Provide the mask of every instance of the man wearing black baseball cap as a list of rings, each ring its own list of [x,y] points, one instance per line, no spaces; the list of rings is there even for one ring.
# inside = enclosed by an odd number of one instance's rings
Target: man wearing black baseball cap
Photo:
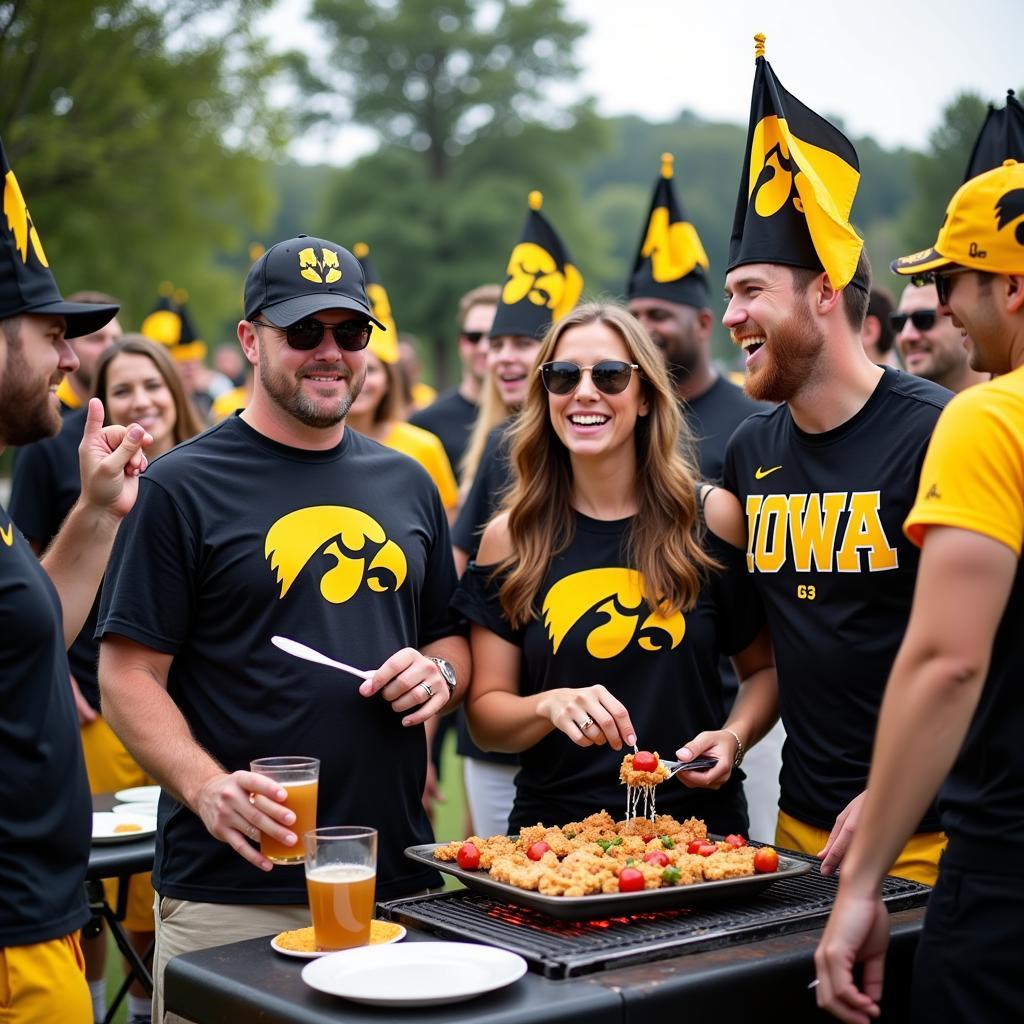
[[[115,548],[99,615],[101,689],[106,716],[137,760],[163,787],[154,887],[157,891],[154,1021],[162,1018],[162,971],[171,955],[306,925],[309,919],[300,834],[279,783],[247,769],[256,757],[303,754],[320,759],[317,820],[374,826],[379,832],[376,898],[390,899],[437,886],[439,874],[410,865],[402,850],[433,838],[421,801],[427,762],[424,721],[461,698],[469,651],[447,607],[456,583],[446,517],[435,486],[419,464],[346,428],[345,417],[364,380],[366,348],[374,325],[361,267],[351,253],[331,241],[303,236],[273,245],[249,270],[238,337],[256,376],[247,409],[162,457],[146,477],[132,529]],[[331,669],[299,661],[271,641],[286,636],[374,674],[361,685]],[[298,867],[272,863],[256,845],[264,835],[292,848]]]
[[[5,767],[0,779],[0,965],[6,1021],[85,1024],[93,1019],[77,931],[90,919],[83,888],[90,847],[90,801],[66,652],[90,610],[120,519],[133,507],[147,436],[140,426],[104,428],[102,404],[94,398],[89,404],[80,448],[81,494],[41,563],[5,511],[0,508],[0,616],[4,637],[0,659],[0,744]],[[113,318],[118,307],[64,302],[50,270],[39,235],[0,141],[0,186],[4,216],[0,217],[0,452],[9,444],[27,444],[55,434],[61,424],[56,389],[65,375],[78,369],[78,360],[67,339],[96,331]]]

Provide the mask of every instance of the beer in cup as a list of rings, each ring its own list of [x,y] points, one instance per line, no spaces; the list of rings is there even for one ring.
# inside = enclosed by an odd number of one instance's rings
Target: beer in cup
[[[260,835],[260,851],[271,863],[299,865],[304,861],[302,838],[304,832],[316,829],[316,812],[320,761],[316,758],[294,757],[270,757],[253,760],[250,765],[251,771],[269,777],[285,789],[287,794],[283,804],[295,814],[295,822],[288,828],[299,838],[295,846],[288,846],[262,831]]]
[[[377,832],[374,828],[355,826],[340,826],[315,829],[304,834],[306,879],[316,947],[320,951],[344,949],[368,944],[375,903]]]

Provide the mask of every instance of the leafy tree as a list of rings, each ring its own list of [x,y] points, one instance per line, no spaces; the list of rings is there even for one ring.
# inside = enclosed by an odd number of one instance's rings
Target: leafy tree
[[[0,93],[0,131],[63,291],[95,287],[115,293],[125,302],[124,326],[136,326],[155,298],[160,280],[168,279],[190,291],[195,319],[212,342],[222,322],[238,314],[240,285],[252,232],[269,222],[274,198],[266,182],[265,158],[282,150],[287,124],[285,115],[269,106],[264,85],[277,66],[247,26],[271,0],[64,0],[58,5],[39,0],[0,0],[0,57],[4,86]]]
[[[574,167],[601,145],[600,124],[588,102],[567,109],[557,102],[552,91],[578,74],[571,50],[585,29],[567,17],[561,0],[327,0],[314,0],[313,14],[332,44],[331,81],[318,80],[309,67],[297,66],[307,93],[321,91],[321,111],[323,90],[348,102],[342,116],[376,129],[383,147],[340,173],[323,209],[326,232],[345,244],[367,241],[390,296],[399,327],[430,339],[438,378],[446,379],[446,363],[454,347],[454,317],[458,294],[486,280],[503,280],[505,263],[525,214],[528,190],[538,188],[545,193],[545,208],[586,277],[604,272],[605,235],[589,224],[573,187]]]

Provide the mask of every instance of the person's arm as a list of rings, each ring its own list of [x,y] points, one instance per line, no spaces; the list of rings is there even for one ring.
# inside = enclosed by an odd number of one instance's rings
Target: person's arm
[[[79,450],[82,485],[81,495],[40,563],[55,585],[61,600],[66,645],[70,646],[80,631],[93,604],[120,522],[134,505],[138,492],[138,477],[147,464],[141,449],[153,440],[139,425],[103,427],[103,407],[98,399],[90,399],[82,442]]]
[[[879,885],[955,761],[980,698],[988,671],[994,636],[1004,613],[1018,565],[1017,554],[1003,543],[971,531],[950,527],[932,527],[925,536],[909,624],[885,691],[869,778],[861,814],[842,868],[838,898],[815,957],[820,982],[817,992],[818,1004],[846,1021],[861,1021],[876,1015],[883,982],[884,948]],[[854,983],[853,965],[864,962],[864,980],[861,990]]]
[[[274,866],[248,840],[257,840],[261,830],[290,846],[299,838],[286,827],[294,822],[294,814],[279,803],[286,798],[286,791],[268,777],[247,771],[229,773],[196,742],[182,713],[167,692],[167,679],[173,656],[159,652],[118,635],[107,633],[100,644],[99,677],[104,717],[142,768],[173,797],[198,816],[211,835],[230,846],[247,861],[267,872]]]
[[[520,648],[484,626],[474,623],[471,629],[471,647],[475,670],[466,706],[467,721],[474,741],[484,750],[515,753],[528,749],[557,728],[579,746],[601,745],[607,742],[616,750],[635,743],[635,731],[625,708],[603,685],[575,688],[562,687],[522,696],[519,691]],[[501,514],[488,525],[481,542],[478,559],[482,565],[496,564],[506,558],[511,546],[507,528],[507,515]],[[590,717],[596,723],[585,732],[580,727]]]

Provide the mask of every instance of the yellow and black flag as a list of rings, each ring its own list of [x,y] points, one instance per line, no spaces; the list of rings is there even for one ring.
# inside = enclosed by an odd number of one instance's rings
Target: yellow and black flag
[[[162,282],[156,302],[141,324],[140,331],[146,337],[165,346],[172,357],[179,361],[203,360],[206,355],[206,345],[198,336],[187,309],[188,294],[182,289],[175,290],[170,282]]]
[[[771,263],[825,270],[836,289],[852,283],[866,289],[869,282],[854,278],[864,242],[848,221],[860,178],[858,157],[850,141],[833,125],[784,90],[764,56],[764,35],[755,36],[756,65],[746,152],[730,246],[728,270],[747,263]]]
[[[353,248],[353,253],[359,261],[364,273],[366,293],[370,303],[373,317],[383,326],[374,328],[371,334],[370,347],[376,356],[384,362],[395,363],[399,359],[398,337],[389,297],[369,256],[369,246],[364,242],[358,242]]]
[[[541,212],[542,196],[538,190],[529,193],[529,208],[519,243],[513,249],[506,268],[507,276],[490,333],[492,337],[503,335],[523,335],[543,337],[550,325],[573,309],[582,294],[583,279],[558,235]]]
[[[627,288],[627,298],[656,298],[700,308],[708,306],[708,258],[694,225],[690,222],[677,198],[673,183],[673,156],[666,152],[661,159],[661,172],[655,188],[644,232],[640,242]]]
[[[965,182],[978,175],[1001,166],[1007,158],[1024,163],[1024,106],[1017,100],[1013,91],[1008,89],[1005,108],[998,110],[990,103],[986,118],[973,148],[964,179]]]

